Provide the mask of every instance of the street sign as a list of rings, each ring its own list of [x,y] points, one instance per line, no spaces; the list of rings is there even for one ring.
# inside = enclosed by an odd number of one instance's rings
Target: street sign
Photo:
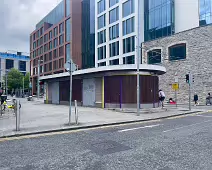
[[[74,64],[72,60],[70,60],[66,62],[64,66],[67,71],[68,71],[72,70],[70,71],[73,72],[77,70],[77,65],[75,63]],[[70,67],[71,67],[72,68],[70,68]]]
[[[173,85],[172,83],[172,89],[174,90],[178,90],[179,88],[179,84],[178,83],[174,83]]]

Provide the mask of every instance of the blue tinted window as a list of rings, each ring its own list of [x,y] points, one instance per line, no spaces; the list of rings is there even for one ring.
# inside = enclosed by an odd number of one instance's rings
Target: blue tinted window
[[[199,13],[199,23],[200,27],[202,25],[206,25],[212,23],[212,0],[200,0]]]
[[[55,38],[54,41],[54,47],[55,49],[58,45],[58,38]]]
[[[135,8],[134,5],[134,0],[129,0],[123,4],[123,17],[125,17],[133,13],[134,13]]]
[[[64,24],[62,22],[59,26],[59,33],[62,33],[64,30]]]
[[[49,48],[51,51],[52,47],[52,41],[50,41],[49,44]]]
[[[19,61],[19,70],[22,71],[26,71],[26,61]]]
[[[67,44],[66,47],[66,61],[69,61],[71,58],[71,53],[70,44]]]
[[[105,0],[102,0],[98,2],[98,14],[104,11],[105,11]]]
[[[70,17],[67,21],[66,19],[66,42],[70,42],[71,40],[71,24]]]
[[[98,18],[98,29],[99,29],[105,26],[105,14],[101,16]]]
[[[105,30],[98,32],[98,44],[101,44],[106,42],[106,30]]]
[[[64,41],[64,35],[62,35],[64,34],[60,35],[59,40],[59,45],[62,45]]]
[[[50,31],[49,34],[49,39],[52,39],[52,31]]]
[[[144,11],[145,16],[144,21],[145,19],[144,25],[145,31],[144,36],[145,34],[145,41],[146,41],[162,37],[170,35],[174,33],[174,15],[173,17],[174,9],[174,4],[173,0],[145,0],[144,3]]]
[[[66,16],[69,16],[71,12],[71,0],[66,0]]]
[[[109,63],[111,65],[119,65],[119,59],[114,59],[116,60],[110,60]]]
[[[101,46],[103,47],[99,47],[98,50],[98,60],[100,60],[106,58],[106,46]]]
[[[110,0],[109,3],[109,7],[113,6],[114,5],[120,1],[118,0]]]
[[[109,12],[109,22],[110,24],[118,20],[119,20],[119,7],[115,8]]]
[[[114,39],[119,37],[119,24],[117,24],[109,28],[110,40]]]
[[[54,36],[55,38],[58,34],[58,28],[56,26],[54,29]]]
[[[129,19],[128,19],[123,22],[123,35],[126,35],[130,33],[134,32],[134,17],[133,17]]]
[[[130,37],[123,40],[123,52],[124,54],[127,53],[135,51],[135,37],[133,36],[134,37]]]
[[[119,41],[115,42],[110,44],[110,57],[116,56],[119,55]]]
[[[49,14],[45,17],[36,25],[36,29],[40,28],[44,23],[44,22],[49,23],[53,25],[56,24],[61,21],[64,17],[65,12],[63,11],[65,11],[64,0],[56,6]]]
[[[128,56],[123,58],[123,64],[135,64],[135,56],[133,54],[132,56]]]

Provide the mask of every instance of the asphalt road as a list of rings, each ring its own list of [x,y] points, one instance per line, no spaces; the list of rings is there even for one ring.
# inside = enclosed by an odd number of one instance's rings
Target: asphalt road
[[[123,125],[112,127],[108,127],[85,130],[67,132],[59,134],[46,134],[42,136],[33,136],[13,138],[8,140],[0,139],[0,170],[31,170],[35,169],[46,170],[50,169],[59,170],[107,170],[182,170],[212,170],[212,113],[206,113],[204,114],[187,116],[178,118],[127,125]]]

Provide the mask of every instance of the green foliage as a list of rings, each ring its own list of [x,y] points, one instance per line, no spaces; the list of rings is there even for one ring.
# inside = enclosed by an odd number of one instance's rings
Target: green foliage
[[[27,73],[24,78],[24,85],[25,89],[29,89],[30,77],[30,73]]]
[[[9,90],[21,88],[23,85],[23,79],[24,75],[18,70],[14,68],[13,68],[8,72],[7,76],[8,88]]]

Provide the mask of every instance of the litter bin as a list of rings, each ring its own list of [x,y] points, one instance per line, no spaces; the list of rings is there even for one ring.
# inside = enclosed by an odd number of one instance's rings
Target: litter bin
[[[5,95],[1,95],[1,104],[2,104],[7,100],[7,96]]]

